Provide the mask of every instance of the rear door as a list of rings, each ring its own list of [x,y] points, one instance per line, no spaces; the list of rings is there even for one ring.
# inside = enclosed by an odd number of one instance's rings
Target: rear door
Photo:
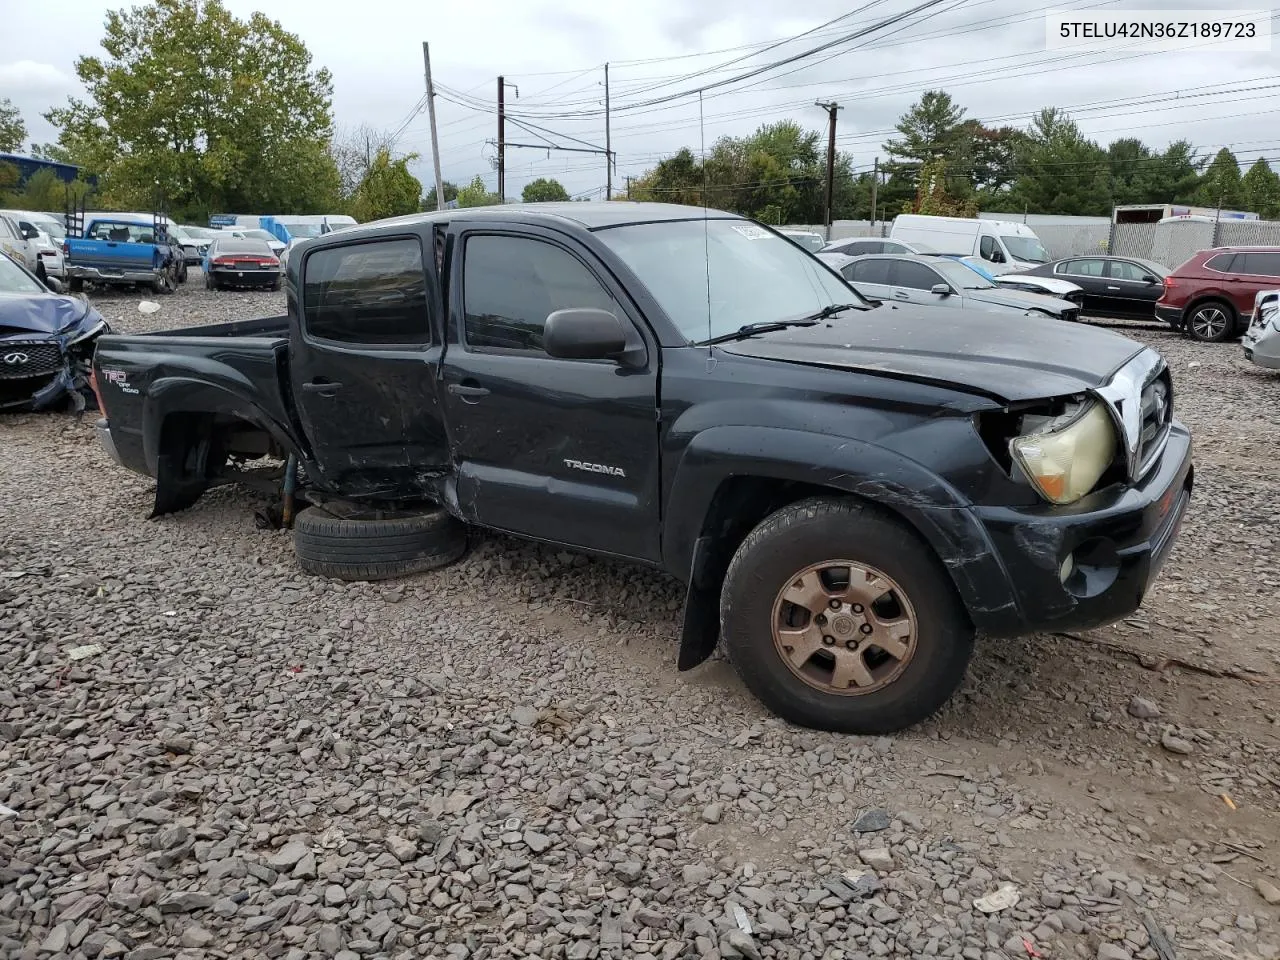
[[[1113,313],[1119,304],[1114,294],[1120,291],[1108,289],[1116,285],[1108,278],[1106,260],[1099,258],[1084,258],[1069,260],[1059,264],[1055,269],[1055,275],[1076,284],[1082,288],[1083,308],[1086,312],[1104,314]]]
[[[457,500],[468,519],[481,525],[558,543],[649,560],[659,559],[659,461],[657,413],[658,349],[623,291],[586,247],[559,232],[533,227],[496,229],[477,225],[456,230],[447,247],[451,340],[442,366],[443,398],[457,469]],[[596,308],[615,313],[648,355],[643,365],[624,368],[611,361],[557,359],[542,349],[542,332],[549,313],[568,308]]]
[[[1280,287],[1280,252],[1249,251],[1237,254],[1232,264],[1232,273],[1235,281],[1228,288],[1242,325],[1246,324],[1252,311],[1256,293]]]
[[[322,487],[344,496],[411,499],[433,492],[433,479],[449,466],[448,447],[436,393],[435,368],[443,350],[437,317],[438,290],[434,272],[428,273],[430,257],[418,235],[410,233],[309,250],[302,265],[301,293],[289,301],[297,328],[291,345],[290,382],[303,427],[312,447]]]
[[[1107,289],[1117,315],[1136,318],[1153,318],[1155,302],[1163,292],[1163,284],[1155,279],[1147,279],[1152,276],[1149,270],[1141,265],[1127,260],[1112,259],[1107,261]]]

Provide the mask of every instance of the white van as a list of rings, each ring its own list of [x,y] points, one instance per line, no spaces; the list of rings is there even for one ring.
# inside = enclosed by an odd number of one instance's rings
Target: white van
[[[989,271],[994,274],[1025,270],[1049,262],[1051,258],[1034,231],[1025,224],[1009,221],[903,214],[896,218],[890,233],[891,239],[913,243],[923,243],[941,253],[976,256],[990,264]]]

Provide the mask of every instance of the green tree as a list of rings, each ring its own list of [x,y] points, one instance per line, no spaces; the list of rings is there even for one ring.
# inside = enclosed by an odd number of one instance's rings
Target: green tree
[[[1241,184],[1244,205],[1247,210],[1258,213],[1263,219],[1276,219],[1280,214],[1280,178],[1264,158],[1259,158],[1249,169],[1242,179]]]
[[[527,184],[522,191],[522,200],[526,203],[549,202],[562,202],[570,200],[570,196],[564,186],[554,179],[544,178],[538,178]]]
[[[1151,150],[1138,138],[1121,138],[1111,143],[1106,150],[1111,189],[1111,202],[1116,205],[1135,204],[1149,202],[1150,184],[1150,170],[1153,158]]]
[[[416,153],[392,161],[388,148],[384,147],[378,150],[370,166],[355,192],[351,206],[351,215],[361,223],[418,212],[423,185],[408,171],[408,164],[417,158]]]
[[[239,21],[217,0],[195,4],[182,0],[153,0],[148,5],[108,12],[102,44],[106,56],[78,58],[75,71],[89,95],[44,114],[60,131],[58,144],[68,159],[98,174],[105,202],[144,207],[151,202],[158,186],[175,216],[196,218],[217,211],[260,210],[297,213],[330,212],[339,204],[340,177],[328,148],[332,130],[330,73],[312,67],[311,56],[301,40],[259,12]]]
[[[92,191],[91,185],[81,179],[68,184],[61,179],[51,170],[43,169],[37,171],[29,177],[20,189],[12,192],[11,205],[21,209],[55,212],[63,211],[72,200],[79,206]]]
[[[425,212],[438,210],[438,197],[434,182],[424,192],[421,202],[421,210]],[[442,180],[444,199],[445,203],[458,199],[459,189],[457,185],[446,180]]]
[[[925,164],[944,159],[953,165],[957,175],[966,185],[949,184],[958,194],[972,191],[972,182],[962,172],[974,162],[973,134],[975,121],[965,121],[963,108],[955,104],[949,94],[940,90],[927,90],[896,124],[899,136],[884,143],[883,148],[890,158],[884,167],[891,178],[899,178],[899,187],[913,189]]]
[[[1107,215],[1111,207],[1110,176],[1107,153],[1100,147],[1083,136],[1074,122],[1063,111],[1050,107],[1036,114],[1019,150],[1018,176],[1011,194],[1013,203],[1035,213],[1073,215]]]
[[[27,129],[20,112],[8,98],[0,98],[0,152],[15,153],[20,152],[27,135]]]
[[[918,180],[917,194],[914,201],[904,205],[903,212],[933,216],[962,217],[976,217],[978,212],[977,203],[972,199],[960,200],[948,194],[946,162],[940,158],[926,162],[921,169]]]
[[[703,204],[703,192],[704,176],[702,162],[696,158],[689,148],[681,148],[676,154],[663,160],[632,183],[631,196],[633,200],[697,205]]]
[[[1196,199],[1200,205],[1211,207],[1238,208],[1243,202],[1240,167],[1232,151],[1224,147],[1218,151],[1205,170],[1200,183]]]
[[[1147,169],[1147,193],[1143,201],[1148,203],[1185,202],[1192,201],[1200,179],[1200,171],[1205,163],[1196,153],[1189,141],[1181,140],[1171,143],[1158,157],[1154,157]]]
[[[459,190],[457,198],[460,207],[475,207],[502,204],[504,199],[496,193],[489,192],[481,176],[477,175],[469,185]]]

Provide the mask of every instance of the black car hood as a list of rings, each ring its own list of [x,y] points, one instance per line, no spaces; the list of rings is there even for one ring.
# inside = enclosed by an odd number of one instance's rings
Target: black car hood
[[[747,357],[861,371],[956,387],[1008,402],[1067,395],[1104,385],[1115,371],[1144,348],[1141,344],[1112,332],[1058,320],[942,307],[915,308],[886,304],[868,311],[849,311],[828,322],[811,327],[797,327],[721,345],[726,352]]]
[[[22,294],[0,293],[0,338],[31,336],[35,334],[53,335],[72,327],[79,327],[97,316],[97,312],[83,300],[74,297],[51,294]]]

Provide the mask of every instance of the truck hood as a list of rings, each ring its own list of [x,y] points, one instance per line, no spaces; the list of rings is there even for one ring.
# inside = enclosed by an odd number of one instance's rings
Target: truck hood
[[[1104,385],[1119,368],[1145,348],[1137,342],[1110,331],[1056,320],[942,307],[909,307],[886,303],[872,310],[850,311],[820,325],[788,329],[721,345],[725,352],[739,356],[863,372],[958,388],[1006,403],[1074,394]]]
[[[0,293],[0,338],[41,334],[53,335],[71,328],[77,329],[101,320],[101,316],[85,301],[77,297],[35,293],[31,294]]]

